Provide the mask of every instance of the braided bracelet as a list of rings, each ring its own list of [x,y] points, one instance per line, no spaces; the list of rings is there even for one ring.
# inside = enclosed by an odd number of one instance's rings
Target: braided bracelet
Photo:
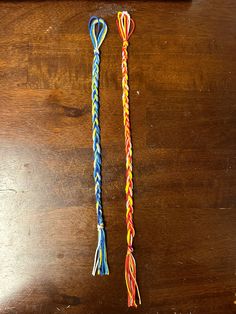
[[[99,275],[109,275],[109,270],[107,261],[106,244],[103,215],[102,206],[102,189],[101,166],[101,152],[100,137],[99,114],[99,74],[100,56],[99,49],[101,45],[104,40],[107,33],[107,26],[104,20],[100,18],[92,16],[89,22],[89,30],[94,50],[94,54],[92,72],[92,121],[93,135],[92,133],[93,141],[94,163],[94,176],[95,188],[96,208],[97,218],[98,240],[97,248],[96,248],[92,273],[92,275],[98,274]]]
[[[129,104],[129,96],[128,73],[128,68],[127,64],[128,58],[128,54],[127,49],[128,45],[128,41],[135,28],[135,23],[130,17],[128,12],[122,11],[124,12],[118,12],[117,17],[117,24],[120,36],[123,42],[122,51],[122,86],[123,92],[122,96],[125,138],[126,167],[126,186],[125,190],[126,194],[126,213],[127,235],[127,250],[125,264],[125,279],[127,288],[128,296],[128,307],[137,307],[136,300],[136,293],[137,291],[138,300],[141,305],[141,300],[138,285],[136,279],[136,263],[133,254],[133,240],[135,232],[133,221],[133,190],[132,167],[132,151],[131,132],[130,127]]]

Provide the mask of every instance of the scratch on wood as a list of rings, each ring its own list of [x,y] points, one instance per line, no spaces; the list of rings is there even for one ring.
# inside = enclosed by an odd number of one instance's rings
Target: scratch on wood
[[[128,10],[129,12],[133,12],[137,10],[135,9],[130,6],[124,6],[116,4],[112,4],[108,5],[109,4],[103,4],[98,7],[98,9],[92,14],[99,16],[114,16],[112,15],[117,14],[118,11]]]
[[[0,192],[12,192],[17,193],[17,190],[9,188],[10,189],[0,189]]]

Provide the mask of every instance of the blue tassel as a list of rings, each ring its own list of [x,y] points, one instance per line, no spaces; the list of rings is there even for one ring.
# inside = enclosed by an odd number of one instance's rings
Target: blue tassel
[[[106,246],[105,233],[103,224],[99,225],[98,226],[98,245],[95,253],[94,264],[92,273],[95,277],[96,271],[98,275],[109,275],[109,270],[107,260]]]

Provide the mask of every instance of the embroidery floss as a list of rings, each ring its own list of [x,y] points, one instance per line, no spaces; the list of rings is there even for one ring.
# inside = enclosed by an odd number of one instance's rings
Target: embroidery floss
[[[133,254],[133,239],[135,235],[135,231],[133,221],[133,190],[132,167],[132,151],[131,132],[130,127],[129,104],[129,96],[128,73],[128,53],[127,49],[128,45],[128,41],[133,32],[135,27],[135,23],[130,17],[129,13],[125,11],[121,12],[118,12],[116,21],[119,33],[121,38],[123,42],[122,51],[122,86],[123,92],[122,96],[125,138],[126,166],[126,186],[125,190],[126,194],[126,213],[127,235],[127,250],[125,262],[125,279],[127,288],[128,296],[128,307],[137,307],[136,300],[136,291],[138,298],[139,304],[141,304],[141,299],[138,286],[136,279],[136,263]]]
[[[92,72],[92,120],[93,136],[94,168],[95,195],[96,201],[97,224],[98,234],[98,242],[97,247],[95,252],[94,263],[92,273],[95,277],[96,272],[99,275],[109,275],[109,270],[107,261],[106,242],[102,207],[102,189],[101,166],[101,159],[102,161],[101,152],[100,136],[99,115],[100,104],[99,101],[99,73],[100,57],[100,53],[99,49],[103,42],[107,33],[107,26],[104,20],[100,18],[93,16],[89,22],[89,30],[94,50],[94,54]]]

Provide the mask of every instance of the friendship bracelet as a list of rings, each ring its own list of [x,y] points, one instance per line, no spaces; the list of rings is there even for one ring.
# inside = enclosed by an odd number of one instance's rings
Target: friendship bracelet
[[[135,23],[130,17],[129,13],[125,11],[121,12],[118,12],[116,21],[119,33],[121,38],[123,42],[122,51],[122,86],[123,92],[122,97],[124,122],[125,138],[126,167],[126,186],[125,190],[126,194],[126,213],[127,235],[127,250],[125,262],[125,279],[127,288],[128,296],[128,307],[137,307],[136,300],[136,291],[138,298],[139,304],[141,304],[141,299],[138,286],[136,279],[136,263],[133,254],[133,239],[135,235],[135,231],[133,221],[133,189],[132,166],[132,152],[131,131],[130,126],[129,103],[129,96],[128,73],[128,54],[127,49],[128,45],[128,41],[133,32],[135,27]]]
[[[99,116],[99,110],[100,106],[99,99],[99,76],[100,54],[99,49],[101,45],[104,40],[107,33],[107,26],[104,20],[100,18],[93,16],[89,22],[89,30],[94,50],[94,54],[92,72],[92,121],[93,135],[92,133],[93,141],[94,163],[94,176],[95,188],[96,208],[97,218],[98,240],[97,248],[96,248],[92,273],[95,277],[96,272],[99,275],[109,275],[109,270],[107,261],[106,242],[102,206],[102,189],[101,166],[102,157],[101,154],[100,133]]]

